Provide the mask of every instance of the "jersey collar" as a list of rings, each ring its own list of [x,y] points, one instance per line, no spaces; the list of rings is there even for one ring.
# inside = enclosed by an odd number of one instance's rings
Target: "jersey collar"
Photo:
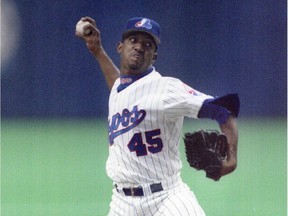
[[[144,72],[138,75],[120,75],[120,84],[117,88],[117,92],[119,92],[123,90],[136,81],[152,72],[154,68],[155,67],[151,67],[149,68]]]

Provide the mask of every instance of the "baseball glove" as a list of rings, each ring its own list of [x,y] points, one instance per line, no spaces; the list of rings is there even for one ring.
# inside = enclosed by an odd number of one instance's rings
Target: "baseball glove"
[[[210,178],[217,181],[221,178],[221,174],[222,164],[227,155],[227,137],[223,134],[222,134],[217,131],[211,130],[203,131],[205,130],[201,130],[191,133],[185,133],[184,141],[185,145],[185,150],[186,156],[190,166],[198,170],[204,170],[206,173],[206,177]]]

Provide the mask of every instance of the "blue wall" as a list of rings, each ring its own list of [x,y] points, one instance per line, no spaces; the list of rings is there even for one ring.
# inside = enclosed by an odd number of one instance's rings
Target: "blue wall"
[[[74,36],[75,25],[81,16],[91,16],[96,20],[102,36],[103,45],[114,61],[119,64],[116,48],[116,44],[120,38],[121,31],[127,19],[136,16],[147,16],[159,22],[162,28],[162,43],[158,50],[159,58],[155,65],[157,70],[166,76],[173,76],[181,79],[193,87],[208,94],[215,95],[220,95],[230,92],[238,92],[242,103],[241,110],[241,116],[286,116],[287,94],[286,53],[287,44],[286,1],[256,0],[244,1],[228,0],[195,0],[187,1],[159,0],[155,1],[131,0],[118,1],[96,0],[81,1],[77,0],[45,0],[41,1],[33,0],[14,0],[20,17],[20,42],[17,51],[12,60],[2,66],[1,75],[1,109],[2,117],[33,117],[92,116],[98,117],[107,115],[109,92],[98,66],[92,55],[87,51],[84,42]]]

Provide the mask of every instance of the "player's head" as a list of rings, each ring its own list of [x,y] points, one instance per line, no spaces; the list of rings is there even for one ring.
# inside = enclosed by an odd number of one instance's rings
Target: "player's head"
[[[117,44],[117,50],[120,55],[121,63],[121,73],[127,73],[138,74],[144,72],[154,63],[157,58],[157,47],[160,42],[160,28],[159,24],[154,21],[147,18],[136,17],[129,20],[122,35],[122,41]]]
[[[138,32],[142,33],[146,33],[150,35],[153,39],[156,49],[157,51],[157,48],[160,43],[160,39],[161,29],[159,24],[155,21],[151,19],[142,17],[136,17],[129,19],[122,34],[122,41],[130,35]]]

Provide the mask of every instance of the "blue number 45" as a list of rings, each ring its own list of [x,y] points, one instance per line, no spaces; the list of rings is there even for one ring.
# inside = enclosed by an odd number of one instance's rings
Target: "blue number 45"
[[[161,151],[163,147],[163,143],[160,137],[161,132],[159,128],[155,130],[145,132],[145,136],[147,144],[143,143],[142,133],[135,133],[131,139],[127,146],[131,152],[136,152],[136,155],[139,156],[143,156],[147,155],[147,151],[154,154],[159,152]]]

